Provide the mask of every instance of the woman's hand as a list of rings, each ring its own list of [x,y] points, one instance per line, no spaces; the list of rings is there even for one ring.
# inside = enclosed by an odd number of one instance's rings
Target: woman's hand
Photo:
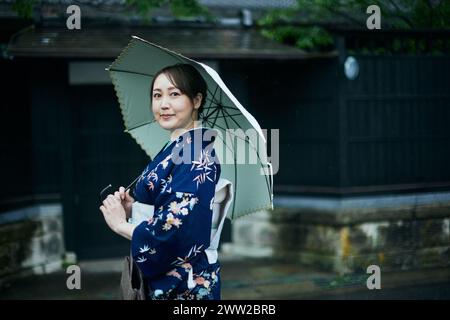
[[[110,193],[103,202],[103,205],[99,207],[102,212],[106,222],[111,229],[118,234],[119,226],[124,223],[127,223],[125,210],[121,203],[120,197],[114,196]]]
[[[121,203],[126,213],[126,217],[127,219],[130,218],[132,209],[132,203],[134,202],[134,198],[129,195],[130,189],[128,189],[125,193],[125,189],[122,185],[116,193],[115,191],[114,196],[115,196],[121,199]]]

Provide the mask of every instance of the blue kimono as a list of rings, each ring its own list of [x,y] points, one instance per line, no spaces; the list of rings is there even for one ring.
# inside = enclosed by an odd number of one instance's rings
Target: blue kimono
[[[173,141],[157,154],[144,170],[135,187],[134,194],[136,201],[154,206],[154,216],[140,224],[134,230],[131,243],[132,255],[147,281],[150,290],[149,299],[193,299],[197,300],[210,299],[220,300],[220,281],[219,274],[220,266],[218,262],[210,264],[205,253],[210,244],[213,202],[216,184],[219,180],[221,169],[211,142],[201,138],[208,128],[195,128],[186,132]]]

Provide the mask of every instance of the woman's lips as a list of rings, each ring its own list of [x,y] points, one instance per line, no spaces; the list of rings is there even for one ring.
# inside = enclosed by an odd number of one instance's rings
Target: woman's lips
[[[161,118],[164,120],[168,120],[169,119],[174,115],[161,115]]]

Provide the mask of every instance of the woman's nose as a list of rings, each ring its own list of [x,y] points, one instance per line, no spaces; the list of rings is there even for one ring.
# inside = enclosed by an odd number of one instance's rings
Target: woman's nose
[[[168,109],[169,107],[169,102],[167,98],[163,97],[161,100],[161,104],[160,105],[162,109]]]

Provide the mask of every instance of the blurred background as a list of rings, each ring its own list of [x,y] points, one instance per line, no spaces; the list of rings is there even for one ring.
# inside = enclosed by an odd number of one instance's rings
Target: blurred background
[[[213,67],[240,102],[268,132],[269,155],[280,164],[274,179],[274,210],[259,212],[226,224],[221,241],[223,299],[449,299],[450,295],[450,1],[440,0],[342,0],[338,1],[318,0],[119,0],[75,1],[0,0],[0,67],[2,83],[0,130],[1,134],[0,253],[0,299],[117,299],[122,257],[128,254],[129,243],[108,229],[98,208],[98,194],[107,184],[128,185],[150,160],[125,132],[115,92],[105,69],[135,35]],[[67,290],[65,268],[73,263],[82,266],[82,290]],[[381,289],[369,290],[367,267],[377,265],[381,271]],[[75,27],[74,11],[66,10],[71,4],[79,7],[79,28]]]

